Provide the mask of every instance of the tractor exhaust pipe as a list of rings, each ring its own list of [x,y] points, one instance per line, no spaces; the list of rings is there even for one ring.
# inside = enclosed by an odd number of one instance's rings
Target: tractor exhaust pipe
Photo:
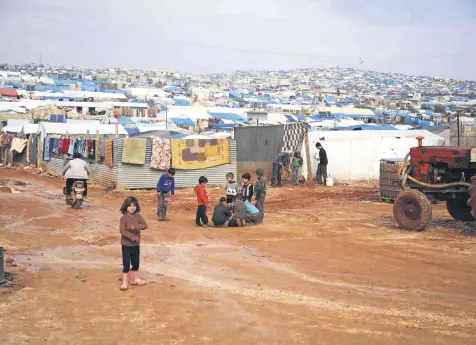
[[[419,136],[415,138],[418,140],[418,147],[422,147],[423,146],[422,143],[423,139],[426,139],[422,136]]]

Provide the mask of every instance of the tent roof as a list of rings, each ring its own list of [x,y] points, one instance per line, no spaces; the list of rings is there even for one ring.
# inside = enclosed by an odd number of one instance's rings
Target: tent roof
[[[99,125],[93,124],[77,124],[59,123],[41,122],[38,131],[42,133],[42,135],[50,134],[75,135],[85,135],[89,131],[91,136],[95,135],[97,129],[99,130],[99,134],[108,134],[110,135],[115,134],[115,125],[103,124]],[[127,131],[122,127],[124,126],[119,125],[118,132],[119,135],[128,135]]]

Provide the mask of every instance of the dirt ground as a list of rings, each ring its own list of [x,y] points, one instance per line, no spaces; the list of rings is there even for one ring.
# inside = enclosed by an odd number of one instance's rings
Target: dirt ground
[[[83,210],[73,210],[64,204],[61,181],[0,168],[0,185],[13,187],[13,193],[0,193],[0,243],[6,250],[6,271],[14,274],[13,286],[0,289],[0,343],[7,344],[476,344],[476,237],[472,236],[475,225],[452,221],[444,205],[434,205],[434,219],[427,231],[420,233],[402,231],[395,226],[392,215],[392,205],[379,202],[377,187],[370,185],[338,185],[334,187],[285,187],[270,190],[266,202],[264,223],[255,227],[220,229],[194,228],[195,200],[192,190],[179,190],[169,204],[170,222],[156,222],[155,217],[156,201],[154,192],[114,192],[106,195],[101,189],[92,189]],[[141,272],[148,282],[146,286],[120,291],[121,257],[118,210],[125,196],[130,194],[139,198],[149,229],[143,232],[141,247]],[[222,191],[209,187],[211,205],[216,203]]]

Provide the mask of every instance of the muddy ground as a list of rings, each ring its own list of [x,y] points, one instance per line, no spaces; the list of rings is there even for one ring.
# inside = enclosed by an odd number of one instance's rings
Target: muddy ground
[[[434,219],[427,231],[420,233],[402,231],[395,226],[392,215],[392,205],[379,202],[377,187],[370,185],[323,187],[286,187],[269,190],[264,224],[254,227],[226,229],[203,229],[194,227],[195,199],[191,190],[180,190],[170,202],[169,213],[172,222],[155,221],[156,200],[153,192],[134,192],[105,194],[99,189],[91,189],[89,198],[83,210],[73,210],[65,205],[61,190],[63,181],[0,168],[0,185],[13,187],[13,193],[0,193],[0,243],[6,250],[6,270],[15,275],[12,287],[0,289],[0,343],[5,344],[448,344],[476,344],[476,240],[473,225],[452,221],[444,205],[434,205]],[[130,194],[139,198],[149,229],[143,232],[141,270],[149,284],[120,292],[121,254],[118,228],[120,215],[118,210],[125,196]],[[215,205],[221,193],[210,186],[211,202]]]

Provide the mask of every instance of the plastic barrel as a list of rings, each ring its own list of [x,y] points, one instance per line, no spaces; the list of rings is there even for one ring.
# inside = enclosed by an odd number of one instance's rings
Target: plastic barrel
[[[5,283],[4,270],[4,251],[3,247],[0,247],[0,284],[1,284]]]

